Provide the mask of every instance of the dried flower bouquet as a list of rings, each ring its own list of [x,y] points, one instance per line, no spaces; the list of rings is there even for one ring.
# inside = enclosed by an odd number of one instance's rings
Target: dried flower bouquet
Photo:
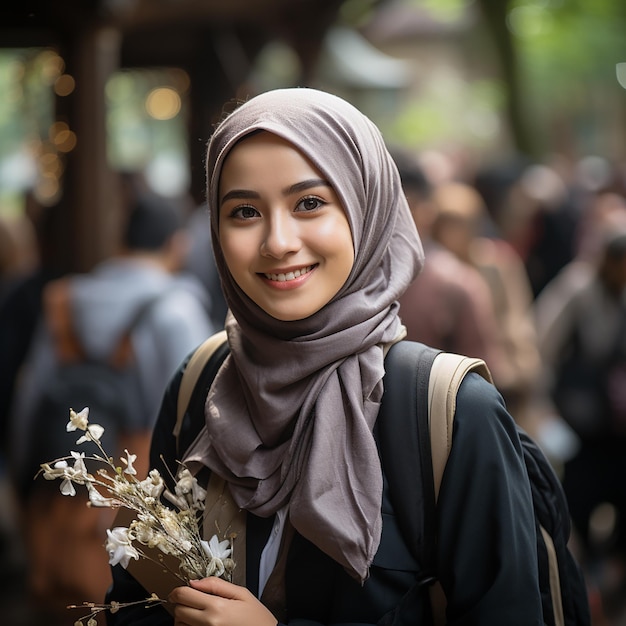
[[[97,452],[86,456],[84,452],[71,451],[69,456],[42,464],[40,472],[46,480],[61,479],[61,494],[72,497],[76,494],[75,484],[87,488],[89,500],[88,506],[128,509],[131,514],[129,526],[118,526],[107,530],[107,538],[104,546],[109,556],[109,563],[127,568],[132,560],[144,559],[152,561],[178,579],[181,585],[193,580],[215,575],[231,581],[235,564],[232,558],[233,536],[222,540],[215,534],[207,542],[201,535],[201,519],[205,504],[206,492],[186,467],[181,466],[173,480],[173,491],[168,488],[164,479],[156,469],[152,469],[144,480],[138,479],[134,464],[137,456],[125,449],[125,457],[120,458],[121,465],[116,465],[114,459],[106,453],[101,443],[104,427],[89,421],[89,409],[85,408],[78,413],[71,409],[67,432],[82,431],[76,445],[92,442],[96,447]],[[95,615],[106,610],[116,612],[128,604],[100,604],[86,601],[83,605],[73,605],[69,608],[87,608],[91,612],[75,622],[75,626],[97,626]],[[167,601],[154,593],[140,603],[149,606]],[[94,462],[98,468],[94,473],[89,471],[86,461]],[[163,498],[175,506],[171,509],[163,503]]]

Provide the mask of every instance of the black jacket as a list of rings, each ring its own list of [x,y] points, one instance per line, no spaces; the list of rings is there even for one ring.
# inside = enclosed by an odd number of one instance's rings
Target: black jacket
[[[469,374],[461,385],[458,396],[452,450],[446,467],[438,504],[439,518],[438,572],[448,600],[447,623],[456,626],[531,626],[543,624],[537,578],[536,538],[531,496],[516,427],[498,392],[477,374]],[[382,539],[370,571],[370,576],[363,586],[350,577],[343,569],[301,536],[296,535],[289,552],[286,579],[288,626],[391,624],[397,626],[431,625],[428,589],[413,585],[420,572],[420,566],[411,555],[398,529],[385,480]],[[182,372],[181,367],[166,392],[153,439],[150,467],[162,468],[161,454],[170,467],[175,467],[176,451],[172,430],[175,419],[177,394]],[[256,594],[258,586],[258,562],[273,521],[247,514],[247,587]],[[146,609],[139,605],[107,616],[109,626],[172,626],[173,618],[161,607]],[[119,565],[113,568],[114,582],[107,600],[130,601],[147,597],[145,592]],[[416,479],[415,489],[422,488]]]

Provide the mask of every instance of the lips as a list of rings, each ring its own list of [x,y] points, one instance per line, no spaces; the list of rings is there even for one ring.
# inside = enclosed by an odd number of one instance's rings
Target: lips
[[[302,276],[308,273],[312,270],[314,266],[310,265],[296,270],[283,273],[264,273],[264,276],[269,280],[281,282],[287,282],[293,280]]]

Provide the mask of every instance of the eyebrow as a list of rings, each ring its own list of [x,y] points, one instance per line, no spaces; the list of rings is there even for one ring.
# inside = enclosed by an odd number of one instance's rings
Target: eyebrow
[[[222,205],[227,201],[233,199],[239,199],[260,198],[260,194],[256,192],[249,190],[240,189],[236,189],[228,192],[223,196],[219,204]]]
[[[330,184],[325,179],[318,178],[301,181],[285,188],[282,190],[282,194],[285,196],[312,188],[322,186],[331,188]],[[226,201],[234,199],[258,199],[261,197],[259,193],[255,191],[242,189],[235,189],[228,192],[221,198],[220,205],[223,205]]]
[[[314,187],[323,186],[330,188],[330,184],[324,179],[317,178],[315,179],[310,179],[300,182],[294,184],[282,190],[283,195],[289,195],[297,192],[306,190]]]

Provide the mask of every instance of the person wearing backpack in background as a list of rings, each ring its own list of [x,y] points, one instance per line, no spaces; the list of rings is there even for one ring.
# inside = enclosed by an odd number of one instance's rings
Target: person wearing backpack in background
[[[68,409],[90,406],[94,417],[106,425],[109,450],[123,452],[125,447],[138,453],[137,471],[145,473],[150,439],[165,386],[186,354],[215,329],[208,318],[207,294],[196,280],[179,273],[187,249],[183,215],[167,199],[141,192],[131,200],[120,253],[102,262],[89,273],[61,278],[48,284],[43,294],[43,316],[20,376],[11,416],[9,447],[9,472],[16,495],[29,572],[28,588],[43,611],[51,611],[50,620],[70,603],[104,593],[111,579],[101,536],[111,521],[110,510],[86,508],[83,495],[65,499],[46,481],[33,481],[42,460],[64,457],[77,439],[74,433],[64,433]]]
[[[226,326],[228,352],[207,394],[201,386],[200,433],[179,457],[173,432],[184,363],[168,387],[154,433],[150,461],[161,473],[181,460],[191,470],[225,481],[225,493],[245,515],[245,540],[234,538],[234,583],[213,577],[176,587],[169,595],[169,606],[145,608],[141,600],[150,594],[121,564],[113,565],[113,584],[107,602],[138,602],[107,615],[108,625],[298,626],[389,624],[418,626],[434,624],[424,566],[414,557],[410,545],[418,540],[436,546],[436,575],[446,595],[448,625],[538,626],[543,624],[533,501],[520,434],[496,389],[476,373],[467,374],[459,389],[452,445],[439,493],[436,537],[402,535],[399,517],[403,502],[392,497],[378,449],[379,413],[388,385],[385,356],[404,344],[405,331],[398,313],[398,298],[422,268],[423,252],[396,167],[375,124],[344,100],[317,90],[301,88],[271,91],[252,98],[224,119],[210,139],[207,162],[208,196],[215,258],[229,310]],[[426,502],[421,480],[410,474],[406,500]],[[204,529],[215,533],[211,515],[218,505],[206,498]],[[414,427],[415,407],[406,402],[406,433]]]

